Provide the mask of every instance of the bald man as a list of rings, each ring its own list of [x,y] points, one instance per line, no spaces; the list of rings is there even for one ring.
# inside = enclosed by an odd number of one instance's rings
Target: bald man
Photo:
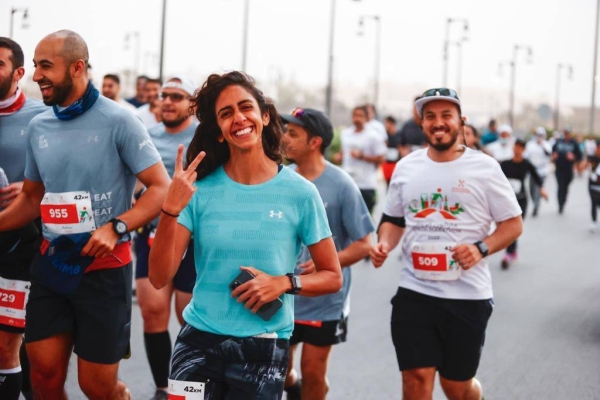
[[[7,208],[0,213],[0,231],[15,229],[41,215],[43,242],[31,269],[31,286],[27,310],[25,339],[31,363],[31,378],[35,398],[66,399],[64,387],[70,355],[73,350],[78,356],[78,381],[85,396],[94,399],[129,399],[127,386],[117,378],[119,361],[129,354],[132,270],[129,232],[148,223],[157,216],[168,189],[169,179],[160,157],[141,122],[130,112],[101,95],[88,78],[88,52],[86,42],[75,32],[64,30],[49,34],[36,46],[34,57],[34,81],[39,85],[44,103],[54,110],[32,119],[28,127],[27,158],[22,191]],[[148,189],[132,209],[131,203],[136,176]]]

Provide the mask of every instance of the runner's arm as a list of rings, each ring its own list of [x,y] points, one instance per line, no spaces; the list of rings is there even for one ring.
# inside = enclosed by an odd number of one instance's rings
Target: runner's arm
[[[382,222],[378,229],[378,243],[371,248],[370,254],[373,265],[377,268],[383,264],[387,258],[390,251],[392,251],[399,243],[403,235],[405,228],[398,225],[392,222]]]
[[[43,198],[45,191],[45,187],[41,181],[32,181],[25,178],[21,193],[16,197],[6,209],[0,212],[0,231],[6,231],[20,228],[36,218],[40,216],[40,204]]]
[[[338,252],[338,256],[341,267],[348,267],[363,259],[369,255],[370,250],[372,243],[371,236],[371,232],[362,238],[353,242],[349,246],[342,250]]]
[[[488,247],[489,250],[488,255],[493,254],[506,248],[520,236],[523,230],[523,223],[522,218],[520,215],[501,222],[496,222],[497,226],[495,231],[490,236],[483,240]]]
[[[171,282],[177,271],[187,248],[191,237],[191,232],[185,227],[177,222],[177,218],[161,213],[160,219],[149,257],[149,271],[148,275],[150,282],[156,289],[160,289]]]

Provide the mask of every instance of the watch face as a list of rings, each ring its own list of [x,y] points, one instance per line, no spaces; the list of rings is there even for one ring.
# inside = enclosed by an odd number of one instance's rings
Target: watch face
[[[115,227],[118,233],[120,234],[124,234],[127,232],[127,228],[125,223],[123,222],[118,222]]]

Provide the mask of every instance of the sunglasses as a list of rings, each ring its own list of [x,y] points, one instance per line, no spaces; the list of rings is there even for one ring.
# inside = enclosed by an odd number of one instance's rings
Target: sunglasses
[[[162,92],[160,96],[162,100],[167,100],[165,99],[170,98],[172,102],[179,102],[183,100],[184,98],[188,98],[190,97],[177,93],[168,93]]]
[[[459,100],[458,94],[455,90],[446,88],[435,88],[425,91],[421,97],[422,98],[428,97],[443,96],[451,97],[457,100]]]
[[[301,118],[300,119],[304,116],[304,109],[300,108],[295,108],[291,113],[291,115],[297,118]]]

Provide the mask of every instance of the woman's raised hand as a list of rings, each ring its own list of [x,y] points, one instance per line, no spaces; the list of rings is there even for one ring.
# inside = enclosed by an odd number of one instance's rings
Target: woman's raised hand
[[[196,169],[205,156],[206,152],[200,152],[188,167],[184,170],[183,161],[183,156],[184,146],[180,144],[177,151],[174,174],[167,195],[166,199],[163,205],[163,210],[169,214],[178,215],[187,205],[191,199],[196,189],[194,185],[197,177]]]

